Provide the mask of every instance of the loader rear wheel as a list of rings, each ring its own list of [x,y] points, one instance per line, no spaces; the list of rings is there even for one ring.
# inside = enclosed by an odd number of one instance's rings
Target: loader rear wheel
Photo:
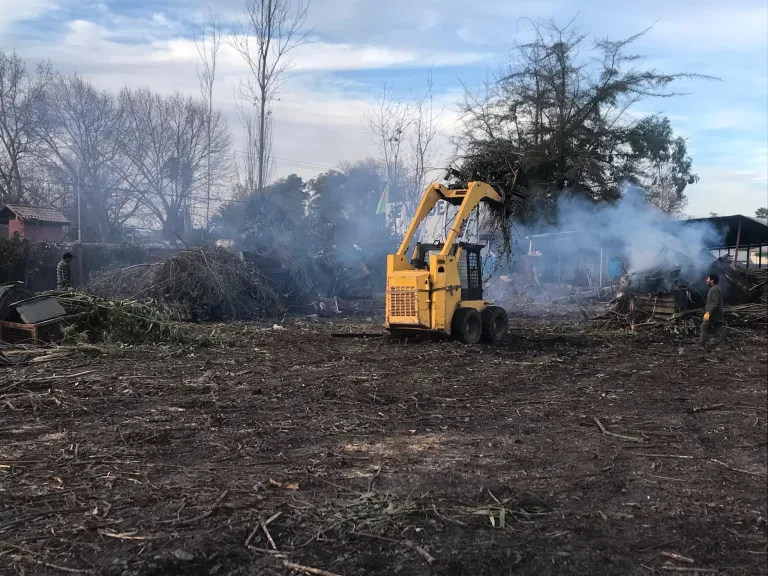
[[[491,343],[496,344],[502,341],[507,334],[508,330],[508,316],[506,312],[503,308],[495,306],[490,306],[484,310],[482,315],[483,335],[484,340]]]
[[[452,321],[452,336],[456,339],[466,344],[476,344],[480,342],[483,334],[482,325],[483,327],[481,314],[477,310],[470,308],[461,308],[455,312]]]

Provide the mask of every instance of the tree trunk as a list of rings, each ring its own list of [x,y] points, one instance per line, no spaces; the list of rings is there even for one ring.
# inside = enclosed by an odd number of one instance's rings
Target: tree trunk
[[[262,90],[262,96],[260,100],[259,134],[259,153],[258,176],[258,191],[262,192],[264,184],[264,172],[266,128],[266,100],[264,92]]]
[[[17,160],[14,159],[11,170],[11,176],[12,180],[11,185],[11,196],[13,202],[21,202],[23,199],[23,187],[22,178]]]
[[[209,95],[209,106],[207,124],[207,138],[208,142],[207,161],[207,187],[206,210],[206,237],[210,232],[210,212],[211,190],[211,151],[212,143],[211,128],[212,106],[212,91]]]

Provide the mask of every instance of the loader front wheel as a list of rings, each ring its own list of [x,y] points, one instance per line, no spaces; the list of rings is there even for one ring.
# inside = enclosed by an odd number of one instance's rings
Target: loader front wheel
[[[506,312],[503,308],[495,306],[490,306],[484,310],[482,315],[483,339],[488,342],[496,344],[502,341],[507,334],[508,330],[508,316]]]
[[[483,332],[482,327],[483,327],[482,318],[479,312],[471,308],[460,308],[455,312],[452,322],[452,336],[457,340],[466,344],[476,344],[481,341]]]

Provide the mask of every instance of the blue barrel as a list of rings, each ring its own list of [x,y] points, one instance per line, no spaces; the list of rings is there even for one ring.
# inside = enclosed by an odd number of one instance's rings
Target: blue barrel
[[[607,269],[609,278],[614,279],[620,278],[622,274],[623,264],[621,259],[617,258],[614,258],[607,261]]]

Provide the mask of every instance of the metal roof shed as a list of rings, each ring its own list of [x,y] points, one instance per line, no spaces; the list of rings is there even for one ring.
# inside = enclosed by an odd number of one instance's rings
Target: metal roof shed
[[[61,241],[64,237],[64,228],[70,224],[69,220],[57,209],[17,205],[5,205],[0,212],[0,224],[8,224],[8,235],[12,236],[17,233],[24,239],[32,241]]]
[[[709,246],[713,251],[717,251],[720,256],[725,254],[732,255],[734,262],[747,268],[765,268],[768,263],[768,224],[760,220],[739,214],[728,216],[716,216],[708,218],[702,218],[683,221],[683,225],[687,225],[706,222],[712,224],[720,233],[722,239],[718,245]]]

